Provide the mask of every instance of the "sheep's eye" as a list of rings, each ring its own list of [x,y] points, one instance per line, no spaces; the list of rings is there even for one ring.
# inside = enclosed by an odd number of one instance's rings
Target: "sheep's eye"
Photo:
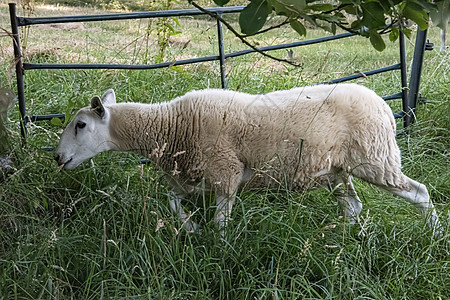
[[[81,121],[78,121],[76,124],[76,128],[80,128],[81,129],[85,127],[86,125],[87,124]]]
[[[86,123],[81,121],[78,121],[75,126],[75,135],[77,135],[78,131],[78,129],[81,129],[85,127],[86,125]]]

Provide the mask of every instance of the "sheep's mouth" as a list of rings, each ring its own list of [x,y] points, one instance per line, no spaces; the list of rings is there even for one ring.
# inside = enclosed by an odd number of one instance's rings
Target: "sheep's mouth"
[[[67,169],[68,167],[68,165],[71,161],[72,163],[73,158],[71,158],[65,162],[60,164],[58,170],[59,168],[59,171],[63,169]]]

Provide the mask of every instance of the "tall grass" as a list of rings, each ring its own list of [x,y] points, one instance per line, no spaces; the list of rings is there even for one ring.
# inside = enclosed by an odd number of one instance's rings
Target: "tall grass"
[[[138,156],[121,153],[104,153],[70,172],[58,172],[52,153],[43,148],[56,145],[62,128],[45,121],[29,126],[28,148],[21,147],[17,110],[10,111],[10,136],[13,143],[14,172],[0,186],[0,299],[103,299],[107,298],[162,299],[444,299],[450,298],[449,199],[450,192],[449,151],[450,146],[449,121],[449,54],[426,52],[421,90],[428,101],[417,108],[418,120],[408,136],[399,136],[405,174],[426,184],[444,225],[444,236],[434,239],[419,213],[409,204],[359,180],[355,184],[364,206],[360,223],[351,226],[344,221],[334,197],[326,190],[300,192],[263,190],[259,192],[242,191],[239,196],[224,240],[212,222],[215,201],[212,195],[200,194],[188,201],[187,206],[203,229],[201,234],[187,234],[168,206],[170,194],[162,176],[150,165],[140,165]],[[88,103],[91,96],[114,86],[119,101],[161,102],[183,94],[189,90],[220,86],[217,63],[206,63],[200,65],[149,71],[30,71],[25,75],[27,106],[30,114],[65,112],[69,116]],[[227,61],[227,77],[230,89],[259,93],[322,81],[398,61],[397,47],[393,46],[378,54],[363,37],[295,49],[292,57],[303,64],[303,69],[295,69],[252,55]],[[30,29],[26,60],[33,61],[85,62],[89,61],[138,63],[146,50],[143,41],[145,20],[107,23],[87,23],[77,29],[39,27]],[[181,19],[182,33],[172,40],[167,54],[169,58],[216,54],[214,22],[203,18],[193,19]],[[385,95],[399,90],[399,74],[394,72],[357,81]],[[0,42],[2,56],[0,74],[3,85],[14,85],[6,80],[12,51],[10,39],[2,38]],[[296,39],[292,32],[282,31],[259,39],[261,45]],[[225,32],[227,51],[243,48],[229,33]],[[76,12],[62,7],[54,12],[38,7],[35,14],[68,14]],[[308,39],[324,33],[310,29]],[[437,29],[431,29],[430,40],[437,40]],[[6,6],[0,6],[2,21],[7,14]],[[394,110],[399,110],[399,100],[391,103]],[[414,47],[410,44],[407,49],[409,59]],[[287,56],[285,50],[276,55]],[[55,41],[49,48],[47,40]],[[189,40],[187,48],[180,47]],[[149,53],[158,53],[152,47]]]

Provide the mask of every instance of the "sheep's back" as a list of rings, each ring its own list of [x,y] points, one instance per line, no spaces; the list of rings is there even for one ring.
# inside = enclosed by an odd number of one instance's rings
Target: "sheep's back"
[[[360,164],[366,160],[384,160],[396,148],[394,131],[395,127],[391,111],[381,98],[369,89],[353,84],[343,84],[306,87],[257,95],[251,95],[232,91],[210,90],[191,92],[173,102],[179,113],[186,112],[193,121],[186,126],[196,127],[198,134],[196,143],[202,152],[203,159],[209,155],[215,155],[215,151],[227,151],[234,153],[244,164],[247,168],[255,170],[262,175],[253,180],[255,186],[268,185],[276,178],[285,178],[294,184],[302,187],[310,185],[316,180],[321,185],[327,176],[317,176],[333,170],[353,168],[355,163]],[[229,149],[218,149],[219,145]]]

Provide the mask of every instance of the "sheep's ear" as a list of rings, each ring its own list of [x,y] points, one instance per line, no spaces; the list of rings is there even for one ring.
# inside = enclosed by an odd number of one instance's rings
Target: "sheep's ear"
[[[91,100],[91,110],[93,110],[99,117],[103,118],[105,114],[105,108],[102,103],[102,101],[99,96],[94,96]]]
[[[103,104],[104,105],[109,105],[114,104],[116,103],[116,99],[115,94],[113,89],[108,89],[103,95],[101,99],[101,101]]]

